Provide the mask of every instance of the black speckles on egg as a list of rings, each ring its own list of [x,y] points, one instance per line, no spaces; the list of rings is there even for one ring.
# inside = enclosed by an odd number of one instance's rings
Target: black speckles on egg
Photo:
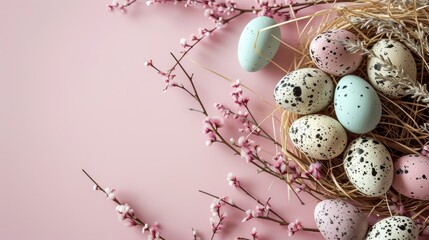
[[[313,114],[315,115],[308,115],[300,118],[294,122],[292,124],[289,130],[289,135],[296,147],[301,151],[305,153],[311,158],[323,160],[331,159],[341,154],[345,149],[347,142],[347,136],[345,130],[337,120],[325,115]]]
[[[372,48],[372,50],[376,56],[383,56],[383,58],[390,60],[393,65],[403,69],[406,74],[413,80],[415,80],[417,75],[417,70],[415,61],[413,56],[410,50],[401,43],[395,40],[383,39],[376,43]],[[368,79],[372,86],[378,91],[387,96],[391,98],[397,98],[401,97],[405,95],[405,91],[403,89],[399,88],[390,82],[386,81],[380,79],[377,75],[386,76],[394,74],[394,72],[384,67],[384,63],[378,58],[369,58],[367,66]]]
[[[362,57],[360,53],[352,53],[348,52],[346,48],[339,42],[347,39],[358,40],[357,36],[345,30],[333,30],[319,34],[311,43],[310,46],[310,55],[317,67],[326,72],[333,75],[338,76],[342,76],[353,72],[359,67],[362,60]]]
[[[350,240],[363,239],[366,233],[368,226],[366,218],[359,209],[352,205],[341,200],[323,200],[317,204],[314,213],[314,218],[317,226],[324,238],[328,240]]]
[[[368,240],[417,240],[419,233],[419,229],[413,220],[407,217],[401,216],[392,216],[394,217],[389,217],[381,220],[371,227],[367,234],[365,239]]]
[[[280,80],[276,86],[274,92],[275,101],[286,110],[289,111],[300,114],[308,114],[315,113],[327,107],[331,102],[333,98],[334,86],[333,82],[329,76],[321,70],[313,68],[302,68],[289,73]]]
[[[393,165],[390,154],[385,146],[376,140],[368,137],[361,137],[354,140],[348,147],[344,159],[344,167],[347,175],[351,183],[363,194],[369,196],[380,196],[385,194],[389,189],[392,183],[394,174],[393,169]]]

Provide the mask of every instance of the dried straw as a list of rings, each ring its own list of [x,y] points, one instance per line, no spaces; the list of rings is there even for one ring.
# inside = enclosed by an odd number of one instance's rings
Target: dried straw
[[[305,19],[309,21],[300,34],[302,42],[299,48],[288,46],[296,53],[292,69],[297,69],[307,67],[316,67],[310,58],[308,49],[311,41],[318,33],[334,29],[345,29],[356,34],[362,42],[352,43],[343,43],[351,49],[369,50],[380,39],[389,38],[398,40],[407,46],[412,52],[416,60],[418,72],[418,82],[413,87],[407,82],[401,82],[400,76],[396,79],[391,80],[408,86],[410,95],[398,100],[393,100],[379,94],[383,108],[382,120],[375,130],[365,135],[378,139],[386,145],[394,159],[409,154],[418,152],[429,140],[429,111],[428,102],[424,102],[427,92],[425,84],[429,78],[429,1],[405,1],[368,0],[364,1],[356,1],[356,4],[337,6],[327,10],[323,10],[312,15],[277,24],[281,25]],[[347,199],[352,202],[363,211],[381,216],[390,216],[395,213],[388,207],[394,203],[390,199],[397,197],[404,205],[406,211],[414,218],[419,218],[426,222],[428,217],[429,201],[424,201],[408,198],[399,194],[392,189],[385,196],[377,197],[368,197],[360,193],[349,181],[345,173],[342,156],[329,160],[322,160],[322,179],[306,181],[310,193],[323,198],[338,198]],[[301,169],[306,170],[312,162],[318,161],[306,156],[295,148],[287,136],[291,123],[300,116],[283,110],[281,124],[283,149],[288,161],[294,161]],[[354,74],[366,79],[366,59]],[[312,21],[317,17],[324,17],[323,23],[317,29],[310,27]],[[321,113],[336,118],[332,105]],[[360,135],[348,133],[348,143]],[[326,16],[336,14],[336,18]],[[400,68],[397,75],[401,74]],[[416,90],[415,86],[421,88]]]

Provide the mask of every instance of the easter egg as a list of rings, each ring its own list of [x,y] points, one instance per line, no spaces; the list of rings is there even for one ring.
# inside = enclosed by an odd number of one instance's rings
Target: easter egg
[[[293,122],[289,130],[289,136],[296,147],[310,157],[315,159],[324,160],[331,159],[341,154],[345,149],[347,142],[347,136],[345,130],[338,121],[328,116],[317,114],[313,114],[302,117]]]
[[[261,16],[254,19],[247,24],[241,34],[238,45],[238,58],[241,66],[245,71],[254,72],[259,70],[266,66],[275,55],[279,47],[280,42],[270,35],[273,35],[280,39],[280,27],[274,27],[267,30],[259,31],[276,24],[276,22],[271,18],[265,16]]]
[[[339,239],[346,240],[362,240],[366,234],[368,226],[367,219],[358,208],[342,200],[323,200],[316,205],[314,213],[314,218],[318,229],[326,240],[335,240]]]
[[[354,72],[360,65],[363,57],[360,52],[354,53],[347,51],[344,45],[341,41],[352,40],[358,40],[357,36],[350,32],[345,30],[332,30],[330,31],[324,32],[315,37],[310,44],[310,55],[313,61],[318,68],[326,72],[335,76],[342,76]]]
[[[344,128],[353,133],[362,134],[370,131],[374,129],[380,121],[382,112],[382,108],[380,100],[377,94],[368,82],[357,76],[352,75],[348,75],[341,78],[337,85],[334,95],[334,107],[337,118]]]
[[[395,173],[394,180],[392,186],[396,191],[405,196],[412,198],[423,200],[429,200],[429,158],[423,155],[417,154],[409,155],[398,158],[394,164]]]
[[[378,58],[377,57],[381,57],[386,60],[390,60],[392,65],[398,68],[398,70],[402,69],[407,76],[413,81],[416,81],[417,72],[416,63],[412,54],[408,48],[396,40],[390,39],[384,39],[377,42],[372,48],[373,51],[376,57],[369,58],[367,66],[368,79],[372,86],[386,96],[393,98],[398,98],[405,95],[405,89],[395,86],[393,82],[387,81],[381,77],[395,76],[397,74],[397,70],[393,70],[385,67],[385,62]]]
[[[303,114],[308,114],[317,112],[329,105],[333,98],[334,88],[333,82],[329,76],[321,70],[313,68],[302,68],[289,73],[279,81],[275,88],[274,94],[276,102],[286,110],[294,113]]]
[[[386,240],[390,239],[403,240],[418,240],[419,229],[413,220],[407,217],[401,216],[392,216],[394,217],[389,217],[381,220],[371,227],[366,236],[365,240]]]
[[[390,154],[385,146],[377,140],[367,137],[361,137],[354,140],[348,147],[345,152],[344,159],[344,167],[347,175],[351,183],[363,194],[369,196],[380,196],[385,194],[389,189],[393,180],[393,163]]]

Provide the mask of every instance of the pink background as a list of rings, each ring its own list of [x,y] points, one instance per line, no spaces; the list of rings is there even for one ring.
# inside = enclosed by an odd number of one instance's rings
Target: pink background
[[[255,207],[255,203],[227,185],[226,176],[228,172],[236,173],[244,185],[264,200],[271,196],[273,205],[289,222],[299,217],[307,227],[314,227],[312,213],[315,201],[307,198],[305,206],[301,206],[293,196],[289,201],[285,185],[262,174],[257,174],[255,169],[220,146],[204,147],[205,137],[202,133],[202,116],[186,109],[197,106],[186,95],[173,89],[166,93],[162,93],[163,83],[154,71],[142,66],[146,60],[151,59],[164,69],[173,64],[169,51],[177,53],[181,50],[179,39],[196,32],[197,27],[213,26],[203,15],[201,9],[185,9],[179,6],[165,5],[146,7],[143,0],[132,7],[127,15],[106,11],[107,1],[61,1],[55,0],[33,1],[1,1],[0,30],[0,179],[2,184],[0,216],[0,239],[145,239],[137,228],[129,229],[118,222],[113,203],[107,200],[102,193],[91,191],[93,185],[80,171],[84,167],[100,184],[118,189],[119,198],[133,206],[139,216],[147,222],[160,222],[166,239],[191,239],[191,228],[196,228],[203,239],[208,239],[211,232],[209,223],[211,198],[197,192],[201,189],[219,195],[228,195],[246,209]],[[284,73],[272,65],[258,73],[245,73],[239,66],[235,53],[240,31],[253,16],[246,16],[234,22],[219,34],[203,42],[190,56],[197,61],[234,79],[238,78],[258,92],[260,96],[273,103],[272,89]],[[287,239],[286,228],[256,220],[241,224],[242,213],[228,208],[229,217],[225,231],[216,239],[232,239],[238,236],[247,237],[255,225],[263,239]],[[230,103],[230,84],[186,60],[186,67],[194,73],[203,97],[212,114],[218,114],[212,107],[213,102]],[[251,104],[260,120],[268,115],[272,109],[253,96]],[[276,60],[287,68],[292,52],[282,46]],[[299,232],[293,239],[321,239],[319,234]],[[293,29],[282,29],[285,42],[293,43],[294,35],[284,33]],[[274,147],[266,147],[267,151],[274,153]]]

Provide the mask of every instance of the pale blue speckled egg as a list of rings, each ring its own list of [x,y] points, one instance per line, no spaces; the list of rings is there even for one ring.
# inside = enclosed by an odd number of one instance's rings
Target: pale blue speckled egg
[[[238,58],[241,66],[245,71],[254,72],[259,70],[266,66],[275,55],[281,43],[272,36],[273,35],[280,39],[280,27],[275,27],[267,30],[259,31],[263,29],[276,24],[276,22],[270,17],[261,16],[254,19],[247,24],[241,34],[238,45]]]
[[[337,85],[334,96],[334,103],[335,111],[338,121],[342,124],[344,128],[353,133],[360,134],[366,133],[374,129],[380,121],[382,112],[382,108],[380,100],[376,92],[368,82],[357,76],[353,75],[346,75],[340,79]]]

